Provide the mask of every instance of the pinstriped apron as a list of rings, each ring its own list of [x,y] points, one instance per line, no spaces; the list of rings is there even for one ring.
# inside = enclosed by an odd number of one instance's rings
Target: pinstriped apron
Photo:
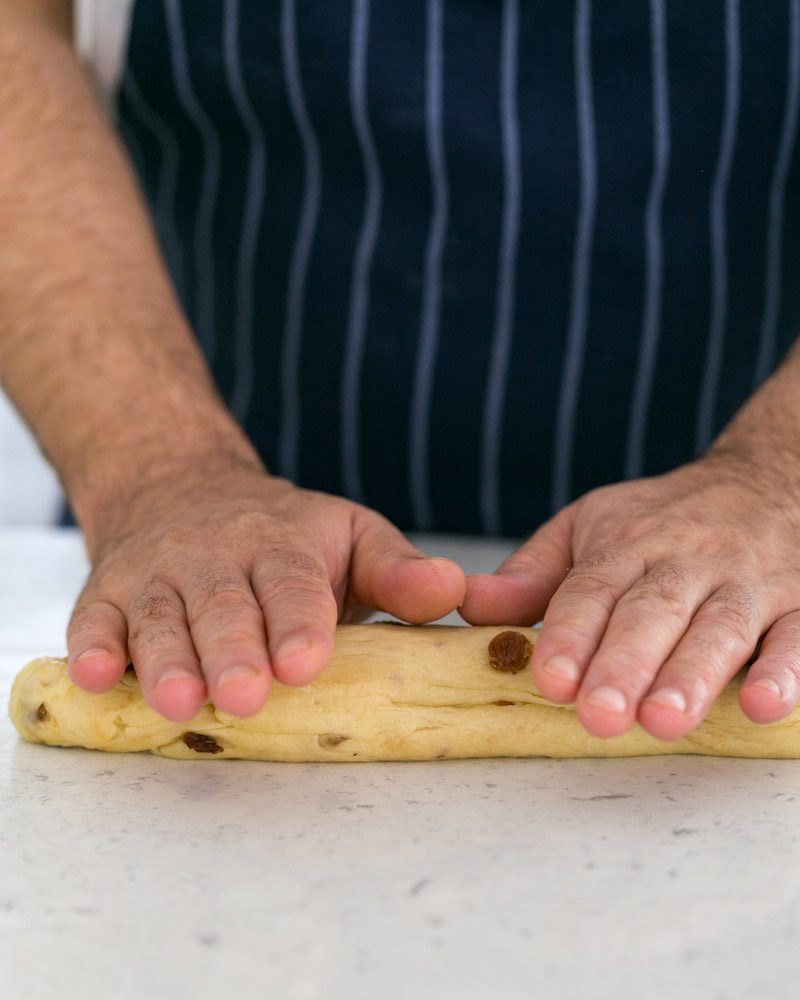
[[[522,535],[580,492],[605,483],[668,470],[698,454],[781,358],[800,328],[800,159],[797,139],[800,92],[800,0],[731,0],[698,4],[458,0],[282,0],[137,0],[118,103],[119,125],[141,179],[176,286],[223,394],[271,469],[307,486],[353,497],[382,511],[402,527]]]

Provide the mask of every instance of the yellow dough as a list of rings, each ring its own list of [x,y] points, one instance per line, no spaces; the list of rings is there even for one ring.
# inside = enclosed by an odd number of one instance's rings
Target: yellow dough
[[[185,759],[243,758],[276,761],[341,761],[414,760],[500,756],[601,757],[683,753],[749,757],[800,758],[800,710],[775,724],[758,725],[747,720],[737,703],[738,677],[721,693],[704,722],[689,735],[671,743],[657,740],[636,724],[628,733],[608,739],[591,736],[579,723],[573,706],[554,705],[535,691],[528,666],[516,673],[502,673],[491,666],[488,649],[491,639],[509,627],[402,626],[395,624],[339,626],[332,661],[317,680],[302,689],[275,684],[265,707],[251,718],[238,718],[206,704],[190,723],[169,723],[144,702],[135,675],[130,670],[113,690],[101,695],[84,692],[69,681],[64,659],[35,659],[20,672],[13,685],[10,706],[12,720],[23,739],[60,746],[78,746],[114,752],[148,751],[167,757]],[[510,627],[533,643],[537,631]]]

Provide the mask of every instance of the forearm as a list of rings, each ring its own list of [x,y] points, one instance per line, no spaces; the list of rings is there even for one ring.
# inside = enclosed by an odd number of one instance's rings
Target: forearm
[[[173,294],[129,168],[92,95],[89,84],[66,39],[44,21],[28,18],[0,0],[0,149],[0,379],[60,475],[85,530],[91,537],[105,510],[134,489],[140,478],[164,476],[177,455],[228,455],[239,461],[258,463],[254,452],[222,405]]]

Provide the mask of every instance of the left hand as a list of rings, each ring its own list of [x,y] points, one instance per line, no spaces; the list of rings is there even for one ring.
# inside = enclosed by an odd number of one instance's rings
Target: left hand
[[[609,737],[627,731],[637,719],[649,733],[665,741],[679,738],[698,726],[722,688],[757,653],[738,696],[742,709],[753,722],[770,723],[791,713],[800,698],[800,499],[789,494],[779,469],[767,475],[727,454],[709,456],[661,476],[617,484],[592,491],[557,513],[492,574],[471,575],[461,613],[468,622],[530,624],[545,616],[532,658],[533,681],[544,696],[557,703],[576,702],[577,715],[589,733]]]

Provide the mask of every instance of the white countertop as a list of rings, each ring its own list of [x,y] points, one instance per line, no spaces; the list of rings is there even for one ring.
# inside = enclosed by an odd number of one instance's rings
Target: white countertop
[[[3,713],[0,734],[0,995],[8,1000],[119,998],[447,998],[679,998],[689,1000],[797,997],[800,968],[800,761],[755,761],[671,756],[625,760],[504,760],[394,764],[277,765],[239,761],[191,762],[24,745]],[[0,532],[0,695],[5,705],[13,674],[34,655],[63,652],[63,628],[86,569],[78,536],[54,529]],[[505,550],[501,544],[441,541],[428,548],[460,556],[467,569],[491,569]]]

